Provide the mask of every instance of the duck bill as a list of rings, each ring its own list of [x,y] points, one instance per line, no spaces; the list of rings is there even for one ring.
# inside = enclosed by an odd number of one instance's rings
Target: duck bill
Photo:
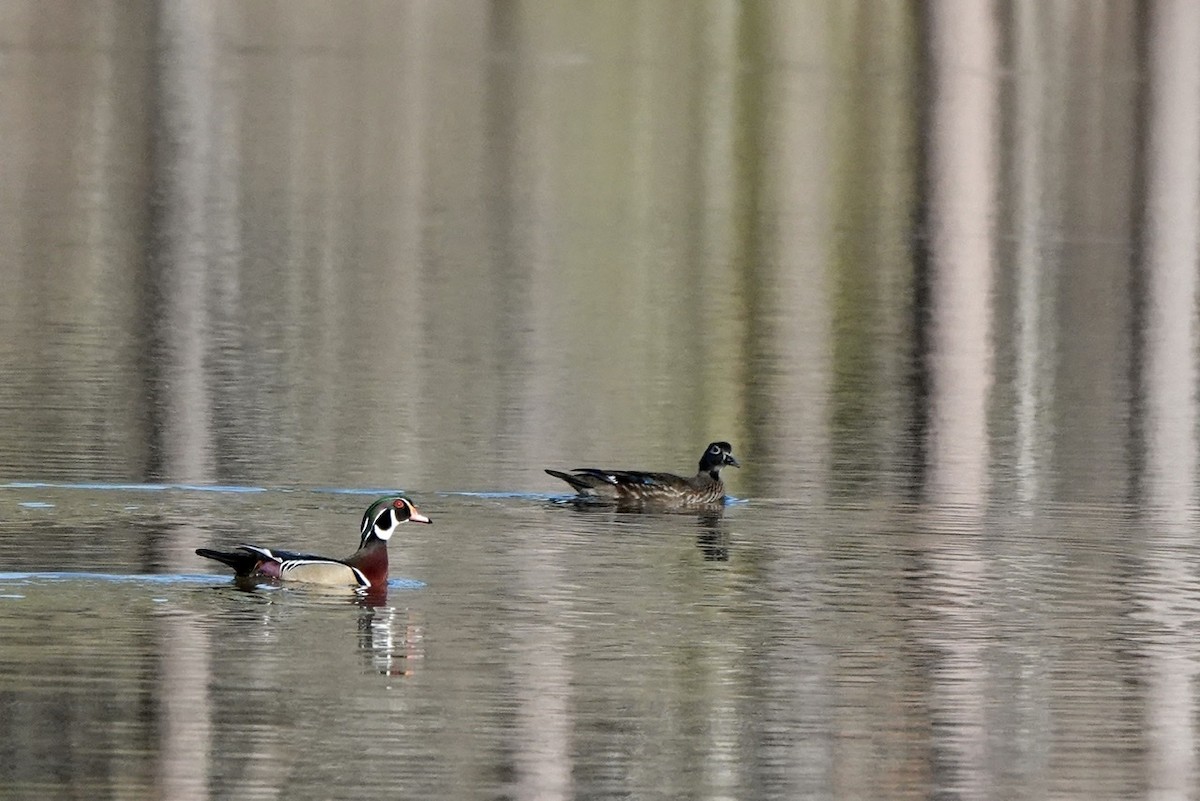
[[[418,510],[414,506],[410,515],[407,521],[418,523],[431,524],[432,520],[423,514]]]
[[[731,455],[727,456],[726,463],[729,467],[730,466],[737,468],[741,467],[740,463]]]

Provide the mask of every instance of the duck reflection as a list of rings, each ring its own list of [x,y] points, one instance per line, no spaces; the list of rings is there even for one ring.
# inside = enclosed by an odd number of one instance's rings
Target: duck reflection
[[[724,519],[725,507],[723,503],[708,504],[701,507],[648,509],[641,503],[632,506],[592,498],[570,497],[565,499],[554,499],[551,504],[568,507],[579,513],[606,516],[613,524],[628,524],[636,520],[643,520],[647,517],[661,517],[665,520],[675,521],[684,518],[694,518],[697,526],[696,543],[705,561],[729,562],[731,542],[730,532]]]
[[[251,615],[265,632],[273,632],[279,621],[278,616],[282,610],[305,604],[340,604],[348,602],[359,610],[355,626],[356,648],[363,657],[367,671],[389,676],[410,676],[414,674],[416,662],[424,656],[423,627],[412,621],[408,612],[389,605],[386,584],[370,592],[327,587],[318,585],[284,586],[277,582],[261,581],[233,581],[225,588],[244,593],[262,604],[246,608],[241,614]]]
[[[723,524],[724,508],[704,512],[697,516],[697,523],[699,530],[697,537],[697,545],[705,561],[725,562],[729,561],[730,551],[730,537],[729,532]]]
[[[358,647],[369,670],[381,675],[394,676],[410,676],[414,674],[416,662],[424,657],[423,640],[423,628],[411,621],[406,613],[399,611],[394,607],[376,603],[363,596],[355,601],[362,608],[358,620]]]

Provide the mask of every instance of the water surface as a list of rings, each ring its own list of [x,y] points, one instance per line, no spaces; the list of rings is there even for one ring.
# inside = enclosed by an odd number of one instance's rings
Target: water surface
[[[0,798],[793,798],[1191,797],[1196,783],[1196,276],[1200,186],[1200,22],[1190,2],[694,2],[278,4],[199,0],[86,5],[10,0],[0,13]],[[240,589],[194,549],[250,542],[344,556],[356,545],[358,517],[377,493],[406,491],[436,523],[404,528],[391,546],[394,584],[383,598],[296,588]],[[744,469],[726,472],[734,502],[718,514],[637,514],[574,507],[543,469],[591,466],[690,472],[708,441],[730,440]]]

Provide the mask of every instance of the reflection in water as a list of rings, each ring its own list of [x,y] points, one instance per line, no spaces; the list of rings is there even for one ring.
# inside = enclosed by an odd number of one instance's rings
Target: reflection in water
[[[1065,69],[1066,49],[1044,50],[1038,34],[1044,24],[1043,11],[1037,4],[1021,3],[1013,8],[1015,60],[1022,64],[1039,65],[1013,75],[1012,100],[1014,117],[1027,121],[1013,132],[1011,204],[1013,208],[1013,226],[1018,234],[1011,257],[1013,293],[1012,374],[1014,441],[1013,469],[1016,502],[1026,510],[1043,500],[1047,478],[1043,467],[1053,441],[1050,416],[1053,406],[1055,335],[1054,301],[1057,295],[1059,276],[1052,251],[1045,246],[1048,233],[1062,213],[1058,197],[1046,190],[1046,184],[1060,179],[1063,168],[1056,160],[1049,136],[1061,134],[1062,120],[1050,110],[1065,103],[1064,88],[1048,86],[1047,75],[1060,75]]]
[[[150,257],[156,307],[153,322],[158,353],[150,362],[161,373],[147,388],[155,424],[151,452],[160,460],[143,479],[166,478],[201,483],[215,479],[211,391],[208,379],[208,352],[212,345],[208,321],[209,273],[214,254],[211,224],[214,155],[217,149],[212,122],[216,118],[213,86],[217,60],[217,16],[214,5],[203,0],[184,0],[163,5],[159,18],[161,38],[157,132],[158,172],[152,176],[156,196],[150,233],[158,247]],[[162,667],[159,673],[161,732],[161,785],[164,799],[207,799],[211,752],[210,651],[206,630],[195,625],[194,615],[167,615],[162,618]],[[189,547],[202,533],[198,527],[185,523],[167,528],[157,540],[164,551],[163,562],[176,572],[190,563]]]
[[[1136,619],[1138,651],[1143,660],[1145,704],[1144,720],[1147,754],[1145,767],[1152,799],[1187,798],[1196,781],[1196,679],[1200,671],[1200,653],[1193,628],[1200,605],[1200,585],[1197,581],[1200,565],[1193,548],[1194,528],[1179,508],[1148,515],[1139,528],[1147,540],[1142,568],[1133,591],[1145,612]]]
[[[157,687],[161,737],[158,779],[163,798],[180,799],[209,799],[210,755],[213,749],[212,703],[208,692],[211,670],[211,647],[208,630],[200,625],[201,618],[194,613],[167,613],[160,618],[160,658]]]
[[[1187,798],[1196,788],[1196,680],[1200,658],[1194,635],[1195,613],[1200,607],[1199,562],[1194,551],[1195,467],[1198,455],[1196,428],[1197,266],[1200,261],[1200,103],[1200,4],[1189,2],[1159,2],[1150,11],[1150,82],[1145,149],[1146,210],[1143,221],[1142,309],[1144,327],[1137,375],[1143,408],[1141,493],[1147,512],[1140,528],[1147,541],[1141,578],[1135,590],[1146,611],[1146,626],[1140,636],[1145,664],[1148,798],[1165,799]]]
[[[412,676],[416,669],[416,662],[423,657],[423,629],[395,608],[382,604],[376,598],[359,602],[362,610],[358,618],[358,645],[373,672],[389,676]]]
[[[697,516],[697,524],[700,530],[697,536],[697,544],[706,561],[728,562],[730,554],[730,533],[722,526],[723,509],[702,513]]]
[[[517,644],[509,665],[516,704],[512,747],[516,797],[552,800],[574,798],[572,737],[576,724],[572,711],[575,703],[574,669],[568,658],[572,636],[560,623],[560,616],[570,610],[570,602],[549,591],[564,585],[570,572],[562,551],[543,549],[535,532],[526,530],[516,545],[514,578],[519,592],[535,597],[546,593],[547,613],[521,622],[510,632]]]
[[[930,504],[926,558],[930,573],[920,589],[928,604],[926,644],[931,656],[927,677],[931,722],[931,767],[935,786],[957,798],[984,798],[989,795],[984,646],[980,593],[985,572],[978,546],[989,489],[988,403],[994,359],[992,333],[995,214],[995,130],[998,33],[992,8],[985,3],[942,0],[922,5],[928,36],[929,75],[924,150],[927,185],[928,263],[922,265],[927,292],[917,311],[928,350],[920,355],[928,375],[929,392],[924,410],[925,500]]]
[[[0,250],[7,258],[0,302],[0,572],[23,577],[0,593],[0,786],[14,794],[173,797],[224,795],[479,797],[655,796],[860,797],[1001,796],[1183,794],[1195,783],[1196,273],[1200,23],[1194,2],[816,2],[534,4],[141,2],[82,4],[76,15],[41,0],[8,0],[0,12]],[[304,541],[342,542],[328,494],[199,492],[217,481],[234,487],[415,486],[453,509],[449,543],[415,538],[401,546],[431,584],[399,600],[93,578],[194,572],[196,545],[288,526]],[[747,444],[747,470],[730,478],[748,534],[732,550],[728,514],[573,515],[529,498],[552,489],[540,469],[556,453],[625,452],[633,464],[687,464],[710,431]],[[486,509],[462,502],[460,491],[495,493]],[[172,482],[150,502],[133,484]]]
[[[961,503],[980,509],[987,497],[988,440],[987,413],[993,358],[991,337],[994,218],[994,103],[997,94],[995,52],[998,45],[992,10],[986,3],[945,0],[922,5],[927,20],[930,69],[924,151],[928,190],[925,202],[928,259],[918,280],[927,291],[916,311],[927,351],[918,355],[928,375],[927,407],[919,411],[927,420],[923,426],[927,497],[935,503]]]
[[[209,377],[212,327],[209,322],[210,282],[214,264],[219,262],[214,212],[233,200],[227,193],[213,192],[217,146],[215,83],[218,43],[216,6],[204,0],[186,0],[165,4],[160,19],[163,40],[159,77],[162,102],[156,106],[161,116],[156,125],[159,172],[153,175],[155,199],[150,235],[159,247],[152,252],[150,267],[155,288],[153,319],[157,351],[151,363],[161,374],[148,387],[155,424],[155,452],[161,461],[145,478],[166,478],[195,482],[212,481],[215,456],[212,420],[213,397]]]
[[[570,497],[565,499],[556,499],[551,502],[550,507],[569,507],[576,513],[608,521],[615,526],[638,524],[647,521],[652,527],[657,517],[665,523],[681,520],[695,519],[697,527],[696,544],[706,561],[729,561],[730,535],[724,520],[725,505],[709,505],[698,508],[646,510],[640,502],[629,507],[602,501]]]
[[[987,755],[989,727],[984,707],[987,698],[986,633],[982,611],[985,563],[978,550],[981,535],[977,520],[934,513],[927,523],[928,548],[922,554],[928,570],[918,588],[926,608],[921,618],[925,620],[923,644],[930,654],[925,677],[929,699],[931,764],[935,784],[957,798],[985,798],[990,785]]]

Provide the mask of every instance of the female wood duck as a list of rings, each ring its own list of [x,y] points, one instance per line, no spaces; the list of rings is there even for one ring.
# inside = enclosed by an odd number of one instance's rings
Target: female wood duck
[[[376,501],[366,510],[361,523],[361,541],[357,551],[345,560],[243,544],[229,552],[200,548],[195,551],[200,556],[216,560],[233,568],[237,579],[268,579],[362,588],[386,586],[388,571],[387,542],[403,522],[431,523],[408,498],[398,496],[389,496]]]
[[[579,497],[615,502],[619,505],[632,506],[656,505],[666,507],[678,507],[719,504],[725,501],[725,489],[720,477],[720,470],[726,466],[741,467],[733,455],[731,445],[724,441],[711,443],[701,457],[697,474],[691,477],[684,477],[668,473],[588,468],[578,468],[568,473],[550,469],[545,472],[566,482],[577,491]]]

